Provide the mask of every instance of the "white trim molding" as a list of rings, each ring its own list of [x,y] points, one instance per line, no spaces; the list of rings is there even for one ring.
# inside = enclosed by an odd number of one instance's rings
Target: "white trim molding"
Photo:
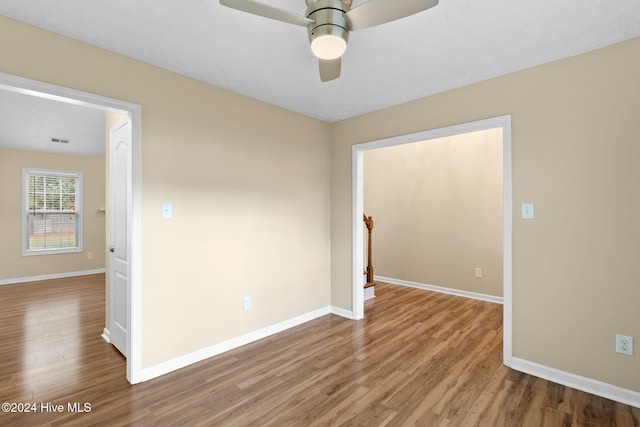
[[[101,336],[104,340],[105,342],[109,344],[111,343],[110,338],[110,331],[108,328],[104,328],[103,333]]]
[[[638,408],[640,408],[640,392],[635,391],[616,386],[596,380],[553,368],[515,357],[512,357],[512,369],[563,385]]]
[[[209,358],[253,342],[270,336],[333,312],[333,307],[325,307],[270,326],[236,337],[200,350],[163,362],[147,368],[143,368],[141,372],[141,381],[147,381]]]
[[[398,279],[375,275],[374,278],[375,281],[385,282],[397,285],[416,288],[431,291],[448,294],[479,300],[502,304],[503,304],[503,298],[501,297],[478,293],[456,289],[420,283]]]
[[[350,311],[339,307],[333,306],[330,307],[330,312],[333,314],[352,320],[354,319],[353,312]]]
[[[104,273],[106,271],[104,268],[100,269],[61,273],[42,275],[18,278],[6,279],[0,280],[0,285],[16,284],[21,283],[33,282],[54,279],[64,278],[89,275]]]
[[[369,286],[364,289],[364,294],[363,296],[365,301],[370,299],[375,298],[375,286]]]

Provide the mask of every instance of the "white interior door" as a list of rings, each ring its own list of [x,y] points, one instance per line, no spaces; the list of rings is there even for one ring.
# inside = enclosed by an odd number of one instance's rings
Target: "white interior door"
[[[131,144],[132,138],[131,123],[129,119],[124,119],[110,129],[109,150],[109,232],[110,236],[109,259],[109,285],[110,341],[125,357],[129,357],[129,331],[130,321],[128,317],[130,300],[130,242],[128,236],[128,232],[130,221],[128,214],[131,201],[131,195],[129,191],[131,179],[130,167],[132,148]]]

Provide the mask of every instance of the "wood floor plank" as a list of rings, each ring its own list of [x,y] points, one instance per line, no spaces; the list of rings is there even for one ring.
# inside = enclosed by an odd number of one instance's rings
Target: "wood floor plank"
[[[66,405],[64,412],[0,413],[1,426],[142,426],[173,425],[204,426],[472,426],[640,426],[640,409],[618,403],[514,371],[502,365],[502,307],[497,304],[381,283],[376,286],[376,298],[365,302],[365,320],[351,321],[331,314],[251,344],[214,357],[133,387],[125,379],[125,359],[100,337],[104,326],[104,274],[0,287],[0,401]],[[69,413],[66,404],[90,402],[91,412]]]

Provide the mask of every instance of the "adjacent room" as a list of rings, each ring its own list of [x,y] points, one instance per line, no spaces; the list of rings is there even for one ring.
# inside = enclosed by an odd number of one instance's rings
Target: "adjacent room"
[[[380,281],[465,295],[501,303],[503,292],[503,144],[501,127],[488,130],[370,150],[364,152],[364,213],[374,219],[374,255],[375,280]]]

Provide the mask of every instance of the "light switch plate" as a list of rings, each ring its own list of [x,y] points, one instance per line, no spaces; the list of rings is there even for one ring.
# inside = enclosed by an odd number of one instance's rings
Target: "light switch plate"
[[[167,219],[172,218],[172,205],[167,203],[161,205],[161,216],[163,219]]]
[[[531,203],[525,203],[523,204],[522,205],[522,219],[533,219],[534,217],[534,205]]]

